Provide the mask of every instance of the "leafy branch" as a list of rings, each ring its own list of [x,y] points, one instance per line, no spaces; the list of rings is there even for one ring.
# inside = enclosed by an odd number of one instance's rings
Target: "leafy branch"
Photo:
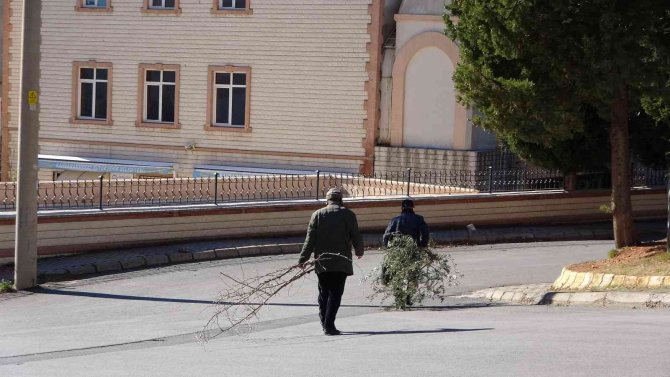
[[[448,255],[439,255],[431,250],[432,246],[420,248],[410,236],[395,236],[386,249],[382,265],[372,270],[370,274],[366,276],[364,280],[371,280],[373,292],[369,298],[373,299],[380,296],[382,299],[393,298],[395,308],[403,310],[420,303],[427,298],[439,299],[442,303],[447,296],[446,288],[457,284],[457,280],[463,276],[456,271],[452,258]]]

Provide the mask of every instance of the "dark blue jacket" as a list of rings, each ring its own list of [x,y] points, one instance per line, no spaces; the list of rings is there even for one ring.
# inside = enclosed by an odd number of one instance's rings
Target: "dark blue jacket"
[[[429,228],[422,216],[415,214],[413,210],[404,210],[401,214],[390,221],[383,236],[383,244],[387,246],[393,235],[397,233],[410,236],[414,239],[418,246],[423,247],[427,246],[429,239]]]

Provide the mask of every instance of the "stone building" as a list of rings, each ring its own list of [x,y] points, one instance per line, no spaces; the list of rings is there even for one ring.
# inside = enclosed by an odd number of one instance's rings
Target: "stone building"
[[[496,149],[496,137],[472,125],[469,119],[472,111],[457,103],[452,77],[460,58],[458,45],[444,34],[446,26],[443,16],[445,11],[444,0],[403,0],[394,16],[395,29],[385,41],[383,51],[381,89],[381,112],[378,145],[375,149],[375,170],[380,171],[395,171],[406,168],[429,170],[471,170],[477,168],[481,152]]]
[[[91,179],[102,175],[119,178],[245,174],[302,173],[316,170],[369,173],[406,169],[469,169],[479,150],[494,148],[496,139],[472,126],[468,119],[469,110],[457,104],[451,76],[459,60],[458,46],[444,35],[443,0],[142,0],[43,0],[41,13],[40,110],[40,180]],[[8,180],[15,178],[18,130],[22,0],[2,0],[2,84],[0,178]]]

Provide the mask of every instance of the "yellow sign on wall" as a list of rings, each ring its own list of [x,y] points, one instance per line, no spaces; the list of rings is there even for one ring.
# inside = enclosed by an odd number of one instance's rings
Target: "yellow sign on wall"
[[[38,102],[38,92],[34,90],[30,90],[29,92],[28,90],[28,104],[31,105],[36,105]]]

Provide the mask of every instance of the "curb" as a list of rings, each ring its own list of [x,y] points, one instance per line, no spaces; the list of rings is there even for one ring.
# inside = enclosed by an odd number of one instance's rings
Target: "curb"
[[[670,276],[644,276],[622,275],[608,274],[589,272],[576,272],[564,267],[560,275],[554,282],[551,287],[552,290],[577,290],[600,289],[623,288],[661,288],[670,287]]]
[[[163,254],[158,254],[143,256],[135,256],[119,260],[104,260],[83,265],[67,267],[63,269],[43,272],[38,274],[38,282],[43,283],[49,281],[58,281],[100,274],[106,274],[185,263],[236,258],[279,255],[298,254],[302,249],[303,243],[291,243],[287,244],[271,244],[225,248],[193,252],[184,249]],[[604,228],[582,229],[565,226],[547,228],[541,227],[483,229],[479,230],[464,230],[438,231],[434,233],[434,241],[441,245],[472,245],[498,243],[554,241],[611,239],[612,231]],[[381,237],[364,239],[366,248],[377,248],[381,246]]]
[[[613,231],[610,227],[578,228],[568,226],[536,227],[524,227],[498,228],[469,230],[455,230],[447,232],[437,232],[431,235],[436,242],[457,245],[470,244],[474,245],[498,243],[533,242],[557,241],[600,240],[609,240],[613,239]]]
[[[616,307],[645,308],[670,308],[670,293],[634,292],[613,291],[603,292],[561,292],[551,291],[551,284],[541,284],[526,285],[491,288],[478,291],[461,297],[474,298],[486,298],[489,302],[512,303],[526,305],[548,305],[567,306],[576,305],[605,307],[609,306]]]
[[[296,254],[300,253],[303,243],[295,244],[274,244],[225,248],[193,252],[186,249],[175,252],[145,256],[137,256],[119,260],[107,260],[40,273],[37,278],[41,282],[66,280],[72,278],[81,278],[87,276],[137,270],[145,268],[181,264],[186,263],[249,257]]]
[[[473,298],[484,298],[492,302],[501,302],[516,303],[524,305],[540,305],[549,287],[549,284],[531,284],[527,285],[503,287],[492,288],[476,291],[462,297]]]
[[[296,254],[302,250],[302,243],[270,243],[263,245],[234,247],[213,249],[193,252],[186,248],[176,251],[172,251],[161,254],[125,256],[118,259],[110,258],[79,265],[73,265],[45,271],[38,273],[38,282],[57,281],[86,277],[91,275],[113,273],[185,263],[245,257]],[[614,237],[610,224],[594,224],[590,227],[577,227],[565,225],[547,226],[503,227],[475,229],[475,228],[447,230],[436,230],[431,235],[437,244],[445,246],[491,244],[500,243],[556,241],[597,240],[610,240]],[[377,248],[381,246],[381,234],[364,234],[364,241],[366,248]],[[657,280],[649,279],[649,285]]]

